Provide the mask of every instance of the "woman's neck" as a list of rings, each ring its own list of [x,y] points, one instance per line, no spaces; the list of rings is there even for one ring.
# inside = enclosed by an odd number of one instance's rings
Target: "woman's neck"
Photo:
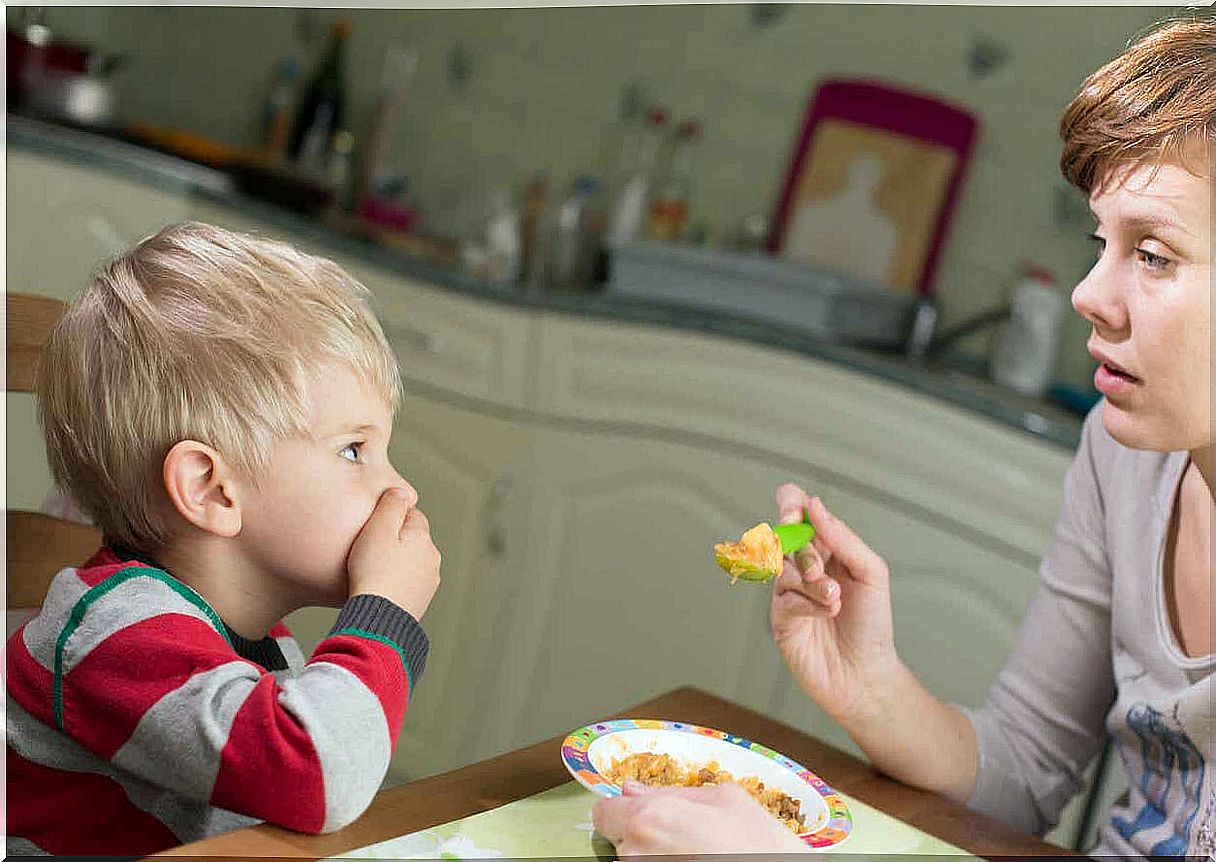
[[[1215,502],[1216,477],[1213,473],[1213,447],[1209,446],[1190,451],[1190,459],[1198,471],[1208,489],[1209,495]]]

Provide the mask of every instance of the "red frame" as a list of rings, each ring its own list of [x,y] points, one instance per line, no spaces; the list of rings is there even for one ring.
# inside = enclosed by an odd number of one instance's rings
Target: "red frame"
[[[918,282],[917,293],[922,296],[930,296],[937,262],[944,243],[946,229],[957,203],[963,177],[977,136],[978,122],[969,112],[933,97],[873,81],[832,79],[822,82],[812,95],[772,221],[766,250],[775,254],[779,252],[790,211],[794,190],[804,165],[816,127],[826,119],[844,120],[909,136],[947,147],[955,152],[957,158],[935,226],[932,241]]]

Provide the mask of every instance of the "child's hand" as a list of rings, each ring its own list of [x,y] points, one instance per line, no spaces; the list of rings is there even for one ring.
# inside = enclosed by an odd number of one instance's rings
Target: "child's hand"
[[[774,640],[799,684],[829,715],[849,728],[849,721],[883,695],[887,681],[901,667],[895,650],[887,565],[846,524],[833,516],[818,497],[812,499],[798,486],[786,483],[776,493],[781,523],[801,521],[805,512],[818,532],[812,546],[788,560],[775,582],[771,606],[771,620]]]
[[[427,609],[440,583],[441,555],[431,539],[428,520],[420,509],[411,507],[405,492],[397,488],[390,488],[381,495],[376,507],[354,542],[347,561],[350,595],[373,594],[385,597],[420,620]]]

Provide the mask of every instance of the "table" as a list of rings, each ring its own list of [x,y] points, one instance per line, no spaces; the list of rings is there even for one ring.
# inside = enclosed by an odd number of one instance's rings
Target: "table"
[[[232,857],[279,857],[319,859],[455,820],[524,798],[572,780],[558,756],[563,736],[449,772],[381,791],[363,816],[347,827],[329,835],[310,836],[267,825],[241,829],[168,850],[157,856]],[[991,859],[1016,856],[1078,856],[929,792],[917,790],[891,780],[853,756],[761,714],[696,688],[685,686],[610,716],[588,716],[587,722],[623,717],[668,719],[715,727],[760,742],[807,766],[836,789],[975,855]]]

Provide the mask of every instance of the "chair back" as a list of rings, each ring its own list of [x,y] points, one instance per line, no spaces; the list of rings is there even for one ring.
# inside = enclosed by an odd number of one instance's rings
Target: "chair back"
[[[83,564],[102,544],[101,531],[95,527],[40,512],[8,510],[6,514],[6,547],[7,609],[36,608],[42,604],[50,581],[62,568]],[[67,308],[63,301],[49,297],[7,292],[5,305],[7,344],[7,357],[6,391],[30,393],[34,391],[38,360],[54,326]]]

